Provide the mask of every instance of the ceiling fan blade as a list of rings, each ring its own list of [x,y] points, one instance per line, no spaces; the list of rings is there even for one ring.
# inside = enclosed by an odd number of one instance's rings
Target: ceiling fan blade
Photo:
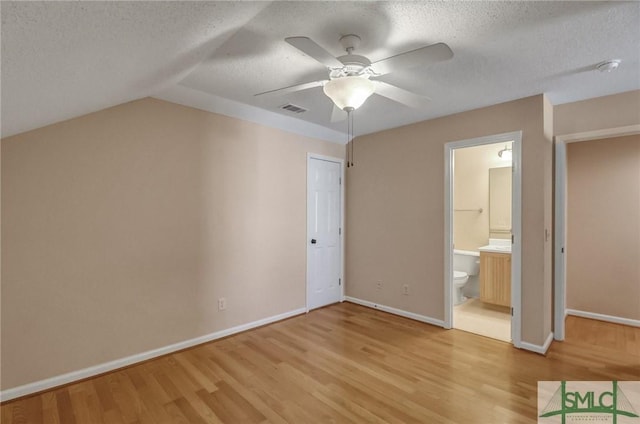
[[[344,66],[342,63],[323,48],[308,37],[289,37],[284,40],[294,47],[326,66],[332,68],[341,68]]]
[[[334,104],[333,103],[333,107],[330,121],[331,123],[344,121],[347,117],[347,113],[344,111],[340,109]]]
[[[454,54],[447,44],[443,43],[438,43],[393,56],[373,63],[371,67],[377,74],[382,75],[403,69],[419,66],[427,65],[450,59]]]
[[[405,90],[393,85],[380,81],[373,81],[376,85],[375,94],[377,94],[407,106],[417,108],[425,106],[430,99],[429,97],[421,95]]]
[[[294,85],[278,89],[268,91],[256,94],[253,96],[278,96],[290,93],[309,89],[322,86],[329,80],[320,80],[317,81],[299,84]]]

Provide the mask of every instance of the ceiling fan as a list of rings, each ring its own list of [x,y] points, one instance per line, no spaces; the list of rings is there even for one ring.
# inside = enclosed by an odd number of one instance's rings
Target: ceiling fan
[[[347,54],[336,58],[308,37],[291,37],[285,38],[286,42],[324,65],[328,68],[329,79],[298,84],[257,94],[255,96],[268,96],[281,95],[322,86],[325,94],[333,100],[335,106],[330,121],[334,122],[345,118],[343,111],[350,112],[360,107],[369,96],[374,93],[411,107],[418,107],[424,104],[429,98],[403,89],[374,78],[402,69],[418,66],[423,66],[447,60],[454,56],[449,46],[443,43],[438,43],[395,55],[372,63],[367,57],[352,53],[359,45],[361,40],[359,36],[352,34],[341,36],[340,41]]]

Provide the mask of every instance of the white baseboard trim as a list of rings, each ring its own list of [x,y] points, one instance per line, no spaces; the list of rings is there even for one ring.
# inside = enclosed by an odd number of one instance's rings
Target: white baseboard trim
[[[570,309],[566,309],[566,315],[571,315],[586,318],[609,322],[619,324],[627,325],[636,327],[640,327],[640,320],[636,320],[627,318],[619,317],[608,315],[590,312],[578,310]]]
[[[377,309],[396,315],[408,318],[444,328],[444,321],[418,314],[387,306],[364,300],[348,296],[345,296],[344,299],[346,301],[370,308]]]
[[[307,308],[301,308],[237,326],[166,346],[94,366],[16,387],[0,391],[0,401],[3,402],[60,386],[108,372],[154,358],[218,339],[288,318],[305,313]]]
[[[550,332],[545,341],[543,345],[537,345],[530,343],[522,341],[519,347],[523,349],[527,350],[544,355],[545,355],[551,344],[554,338],[553,332]]]

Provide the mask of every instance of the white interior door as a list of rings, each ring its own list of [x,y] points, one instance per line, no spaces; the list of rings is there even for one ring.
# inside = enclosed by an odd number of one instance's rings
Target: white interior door
[[[342,263],[341,248],[341,182],[342,166],[340,162],[309,157],[308,162],[307,197],[307,308],[312,309],[340,301],[342,293],[341,280]]]

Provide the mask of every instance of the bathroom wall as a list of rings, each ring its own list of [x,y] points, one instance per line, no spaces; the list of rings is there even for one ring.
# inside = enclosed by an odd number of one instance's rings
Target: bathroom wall
[[[489,238],[509,238],[510,234],[498,233],[490,234],[489,221],[489,169],[510,166],[512,162],[502,160],[498,155],[499,150],[504,149],[506,145],[511,146],[512,143],[498,143],[487,145],[477,146],[454,150],[454,245],[456,249],[469,250],[475,251],[479,247],[486,245]],[[483,212],[455,211],[455,209],[479,209]]]
[[[142,99],[2,140],[2,303],[1,307],[2,353],[2,390],[172,344],[304,307],[306,284],[306,169],[307,151],[343,158],[344,146],[158,100]],[[217,298],[227,297],[227,310],[217,311]]]
[[[567,308],[631,319],[640,320],[640,135],[572,143],[567,144],[567,176],[568,180],[567,213]]]

